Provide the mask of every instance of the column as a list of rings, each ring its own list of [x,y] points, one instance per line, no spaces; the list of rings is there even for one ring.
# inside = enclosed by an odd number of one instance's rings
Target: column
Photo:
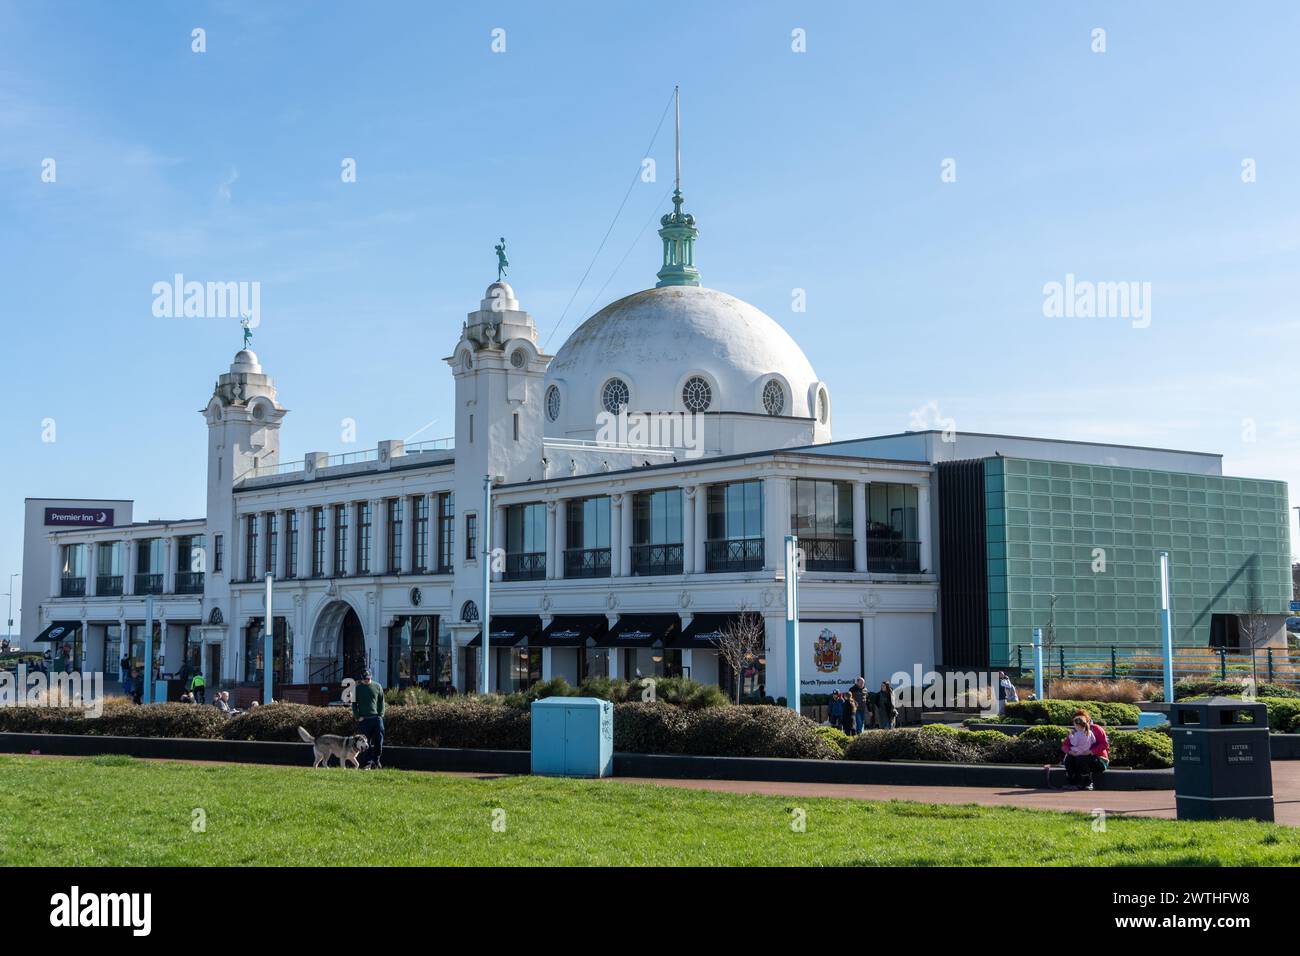
[[[491,560],[499,554],[504,555],[506,547],[506,510],[504,506],[494,504],[492,513],[491,546],[493,553],[489,558]],[[496,582],[502,580],[503,570],[497,570],[492,572],[492,580]]]
[[[623,505],[625,496],[620,493],[610,495],[610,525],[611,577],[617,577],[623,575],[623,532],[624,528],[623,517],[624,509]]]
[[[123,595],[135,595],[135,574],[138,558],[137,541],[133,538],[129,538],[125,541],[124,554],[125,565],[123,571]],[[125,631],[123,631],[123,641],[126,640]]]
[[[630,576],[632,572],[632,562],[631,558],[633,543],[633,495],[624,493],[622,509],[621,548],[617,557],[620,569],[618,573],[623,576]],[[616,556],[611,554],[612,561]]]
[[[400,556],[400,569],[402,573],[409,573],[415,570],[413,562],[415,531],[414,497],[406,496],[403,500],[403,535]]]
[[[619,672],[622,661],[620,659],[622,652],[621,648],[612,647],[607,649],[608,657],[608,676],[612,679],[620,676]],[[617,622],[618,615],[610,613],[606,615],[611,629]]]
[[[335,559],[336,555],[334,544],[336,520],[335,507],[330,504],[324,506],[326,518],[325,527],[325,551],[323,564],[326,577],[334,577],[338,572]]]
[[[438,568],[438,529],[439,517],[436,510],[439,502],[438,495],[434,493],[429,493],[425,495],[426,501],[426,511],[428,518],[426,529],[426,572],[432,573]]]
[[[852,500],[854,547],[854,570],[859,573],[868,571],[867,562],[867,515],[866,498],[867,483],[860,481],[852,481],[851,486]]]
[[[694,485],[681,489],[682,496],[681,517],[682,524],[679,539],[682,543],[682,561],[684,574],[691,574],[696,571],[695,556],[695,510],[694,503],[699,491]]]
[[[86,574],[86,582],[85,595],[90,596],[96,596],[98,591],[97,580],[97,557],[98,551],[97,542],[93,540],[87,543]],[[88,632],[83,626],[83,641],[88,641]]]
[[[927,572],[932,571],[931,538],[930,487],[928,483],[918,487],[918,502],[917,511],[920,570]]]
[[[561,558],[556,549],[556,517],[557,503],[549,500],[546,504],[546,580],[554,580],[558,576]],[[543,665],[544,675],[547,668],[549,649],[544,649],[543,658]],[[545,675],[543,679],[548,679]]]
[[[698,485],[696,491],[694,505],[694,539],[692,544],[695,554],[694,565],[695,573],[703,573],[707,571],[707,554],[706,550],[707,530],[707,485]]]
[[[163,542],[163,594],[175,594],[175,540],[173,536],[166,536]]]
[[[51,537],[50,593],[50,597],[60,597],[61,591],[62,546],[57,538]]]
[[[383,512],[384,499],[377,498],[369,500],[371,530],[369,564],[371,574],[380,574],[385,571],[384,564],[387,556],[385,547],[386,525]]]
[[[277,559],[274,571],[277,580],[286,580],[289,564],[288,556],[289,550],[289,541],[290,511],[278,511],[277,516],[278,528]]]
[[[297,573],[298,578],[305,579],[311,577],[311,559],[312,555],[311,546],[311,508],[301,507],[296,509],[298,528]]]
[[[790,490],[789,479],[784,477],[769,477],[764,480],[763,493],[764,521],[764,569],[775,570],[784,566],[784,537],[790,533]]]
[[[564,575],[564,555],[567,548],[567,502],[563,499],[556,501],[555,524],[555,538],[556,542],[555,549],[558,556],[555,579],[562,579]]]

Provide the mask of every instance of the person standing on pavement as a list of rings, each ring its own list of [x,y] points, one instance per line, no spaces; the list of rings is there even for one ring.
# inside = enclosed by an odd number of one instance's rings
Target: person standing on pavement
[[[369,739],[370,747],[365,753],[363,769],[382,769],[381,759],[384,735],[383,717],[385,709],[384,688],[372,679],[371,673],[368,669],[363,671],[360,681],[353,688],[352,714],[358,723],[359,730]]]
[[[855,708],[854,724],[855,728],[854,734],[862,734],[864,727],[867,710],[867,692],[865,688],[865,679],[860,675],[855,681],[849,692],[853,700]]]

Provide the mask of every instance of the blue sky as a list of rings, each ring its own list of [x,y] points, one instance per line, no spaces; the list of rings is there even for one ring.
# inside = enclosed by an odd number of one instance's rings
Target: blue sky
[[[751,301],[789,329],[833,392],[836,438],[903,431],[923,412],[962,428],[1223,452],[1227,473],[1300,482],[1300,418],[1294,410],[1300,291],[1297,8],[1294,4],[925,3],[432,4],[250,3],[0,3],[0,389],[0,571],[19,570],[24,496],[134,497],[137,519],[201,514],[205,428],[198,414],[241,339],[233,320],[154,318],[152,285],[172,278],[260,281],[263,317],[253,343],[288,408],[282,458],[371,447],[378,439],[451,434],[451,380],[442,361],[494,272],[493,242],[508,237],[513,285],[555,350],[589,309],[653,283],[660,253],[652,227],[671,176],[671,123],[653,145],[660,181],[638,185],[562,326],[556,326],[639,164],[676,81],[683,89],[684,191],[702,230],[696,253],[705,283]],[[1152,283],[1150,327],[1121,318],[1044,318],[1043,285],[1066,278]],[[357,445],[341,443],[342,419],[357,420]],[[355,158],[357,183],[341,183],[340,163]],[[191,52],[193,28],[206,30],[207,53]],[[41,182],[43,159],[56,159],[57,182]],[[792,289],[806,289],[807,312],[792,311]],[[506,52],[491,52],[492,29],[505,29]],[[1258,181],[1242,183],[1242,160],[1255,160]],[[806,30],[807,52],[791,51],[793,29]],[[956,182],[941,182],[941,162],[956,160]],[[1106,52],[1092,52],[1095,27],[1106,29]],[[57,441],[43,442],[43,420],[54,419]]]

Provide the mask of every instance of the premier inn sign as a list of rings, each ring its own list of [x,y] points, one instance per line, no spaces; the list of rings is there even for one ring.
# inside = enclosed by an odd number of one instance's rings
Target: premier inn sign
[[[114,508],[60,508],[56,507],[44,509],[44,525],[48,527],[73,527],[100,526],[105,527],[114,525]]]

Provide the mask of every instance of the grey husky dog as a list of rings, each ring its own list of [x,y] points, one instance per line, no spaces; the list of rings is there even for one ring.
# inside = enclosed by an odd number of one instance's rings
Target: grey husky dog
[[[298,732],[303,741],[313,745],[315,758],[312,768],[327,766],[331,757],[337,758],[341,768],[350,764],[355,768],[359,768],[358,756],[370,747],[368,738],[361,734],[346,736],[327,734],[315,738],[302,727],[298,726]]]

